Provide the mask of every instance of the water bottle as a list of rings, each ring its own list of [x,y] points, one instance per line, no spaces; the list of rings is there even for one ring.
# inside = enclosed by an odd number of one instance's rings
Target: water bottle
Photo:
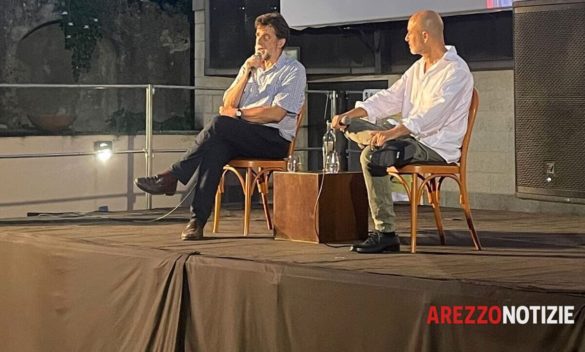
[[[322,150],[323,156],[323,169],[325,172],[336,173],[339,169],[339,161],[338,157],[334,157],[333,155],[337,156],[335,150],[336,139],[335,132],[331,127],[331,122],[327,121],[327,128],[323,138]]]
[[[338,173],[340,168],[339,157],[339,156],[337,152],[331,152],[327,157],[325,173]]]

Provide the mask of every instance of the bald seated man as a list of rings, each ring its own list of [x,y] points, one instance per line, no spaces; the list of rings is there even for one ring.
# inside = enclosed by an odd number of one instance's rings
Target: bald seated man
[[[395,231],[395,217],[391,194],[391,177],[384,172],[387,166],[401,166],[413,163],[424,163],[441,164],[459,162],[460,150],[466,129],[473,88],[473,79],[467,64],[457,53],[455,47],[445,45],[443,33],[443,21],[438,13],[428,10],[415,12],[409,19],[405,39],[412,54],[422,56],[389,89],[381,91],[363,102],[357,102],[355,108],[333,117],[332,126],[337,129],[350,131],[347,136],[366,146],[362,151],[360,161],[366,184],[370,209],[375,229],[363,243],[353,245],[351,250],[360,253],[399,252],[400,243]],[[401,121],[393,126],[379,123],[396,114],[401,114]],[[379,162],[382,151],[386,165],[373,165],[372,160]]]

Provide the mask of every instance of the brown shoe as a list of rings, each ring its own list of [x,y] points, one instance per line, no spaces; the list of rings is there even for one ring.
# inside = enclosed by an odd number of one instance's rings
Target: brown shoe
[[[135,183],[137,187],[145,192],[155,195],[164,194],[170,196],[175,194],[177,186],[177,178],[168,171],[151,177],[140,177],[135,179]]]
[[[203,226],[200,225],[196,219],[191,219],[186,227],[181,234],[181,239],[184,240],[199,240],[203,238]]]

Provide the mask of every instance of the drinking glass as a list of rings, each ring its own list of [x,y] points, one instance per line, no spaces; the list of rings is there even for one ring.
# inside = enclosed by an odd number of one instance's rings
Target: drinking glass
[[[300,171],[301,162],[300,160],[300,156],[296,154],[289,155],[287,159],[287,171],[290,172],[295,172]]]

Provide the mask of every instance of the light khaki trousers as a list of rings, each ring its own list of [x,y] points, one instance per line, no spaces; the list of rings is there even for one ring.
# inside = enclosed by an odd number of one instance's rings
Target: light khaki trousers
[[[368,170],[368,166],[373,152],[369,145],[370,139],[370,132],[372,131],[389,129],[393,126],[385,121],[380,125],[374,125],[367,121],[359,119],[354,119],[345,134],[347,138],[351,139],[360,145],[363,149],[360,158],[360,162],[366,186],[368,196],[369,206],[375,229],[382,232],[395,232],[395,213],[393,207],[392,194],[393,184],[391,176],[373,177]],[[446,162],[440,155],[430,148],[419,142],[411,136],[401,138],[409,138],[415,141],[416,148],[414,156],[410,163],[433,162]]]

